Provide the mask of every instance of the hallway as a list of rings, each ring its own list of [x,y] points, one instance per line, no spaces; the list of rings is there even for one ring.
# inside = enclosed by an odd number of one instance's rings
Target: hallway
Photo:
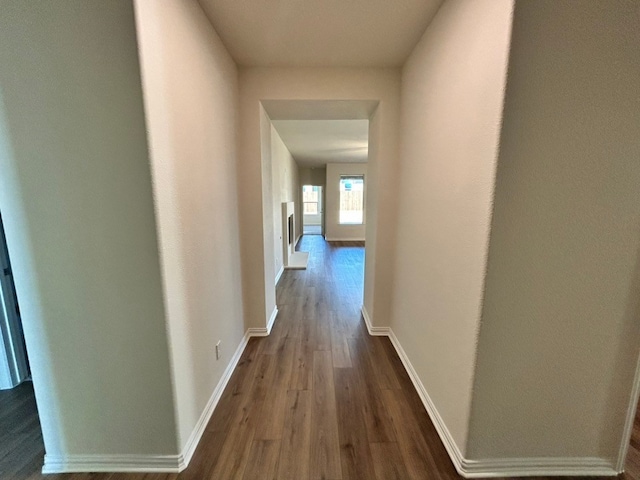
[[[18,468],[1,477],[16,480],[107,480],[314,479],[450,479],[459,478],[422,404],[393,347],[387,338],[369,336],[361,316],[364,249],[361,242],[325,242],[321,235],[302,236],[298,249],[310,252],[308,270],[286,270],[277,288],[277,301],[280,311],[270,336],[250,340],[202,438],[188,469],[179,474],[146,473],[40,475],[41,446],[18,457],[16,449],[9,453],[0,450],[0,459]],[[626,475],[619,477],[637,480],[639,432],[634,430]],[[29,420],[30,428],[38,426]]]
[[[369,336],[360,313],[363,283],[364,251],[362,242],[325,242],[321,235],[302,236],[297,249],[310,252],[308,270],[286,270],[277,287],[278,316],[270,336],[250,340],[222,396],[187,470],[179,474],[82,474],[45,476],[46,480],[130,480],[289,479],[293,480],[310,479],[422,479],[458,477],[395,351],[387,338]]]
[[[445,477],[455,477],[455,472],[390,342],[385,338],[369,336],[361,316],[364,251],[360,243],[327,243],[319,236],[303,236],[298,249],[311,252],[307,271],[285,271],[277,289],[277,301],[280,311],[271,335],[265,338],[251,340],[207,429],[207,436],[214,441],[196,453],[192,467],[179,478],[312,479],[386,479],[425,478],[425,472],[441,470]]]

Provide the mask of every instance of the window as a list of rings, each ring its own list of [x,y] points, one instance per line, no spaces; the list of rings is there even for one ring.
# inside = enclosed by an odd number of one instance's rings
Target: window
[[[364,175],[350,175],[348,176],[341,176],[339,189],[340,194],[339,224],[363,224],[364,216]]]
[[[303,188],[303,213],[306,215],[318,215],[320,210],[318,205],[319,201],[319,187],[315,186],[305,185]]]

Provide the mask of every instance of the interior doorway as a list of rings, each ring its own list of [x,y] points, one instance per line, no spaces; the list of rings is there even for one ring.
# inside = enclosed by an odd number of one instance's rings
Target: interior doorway
[[[277,315],[279,298],[275,288],[282,277],[291,279],[294,274],[283,276],[287,270],[299,268],[312,268],[313,261],[325,262],[318,255],[314,258],[305,250],[313,245],[337,242],[364,243],[367,231],[372,236],[376,231],[377,217],[375,209],[370,211],[368,222],[365,218],[367,209],[363,208],[362,224],[339,224],[339,178],[328,181],[328,172],[332,167],[339,175],[365,175],[368,162],[376,165],[380,155],[380,133],[388,128],[379,108],[379,100],[350,100],[342,98],[340,100],[330,99],[301,100],[281,99],[259,100],[260,108],[257,120],[252,112],[243,120],[259,128],[260,149],[251,150],[248,146],[255,143],[251,129],[246,129],[241,143],[247,145],[246,154],[250,156],[259,152],[262,176],[262,211],[264,266],[264,280],[256,278],[256,287],[264,285],[264,307],[256,306],[260,328],[264,317],[267,333]],[[295,255],[302,254],[307,257],[303,267],[285,262],[289,235],[289,224],[284,222],[283,204],[294,202]],[[375,264],[365,270],[361,297],[372,296],[375,279]],[[375,175],[368,177],[368,183],[373,186],[377,185]],[[375,258],[375,241],[367,257]],[[362,203],[368,203],[366,193]]]
[[[0,214],[0,390],[12,389],[30,377],[26,348],[18,304],[2,221],[2,217]]]
[[[17,298],[1,215],[0,216],[0,453],[0,478],[39,478],[38,474],[41,468],[44,454],[44,446],[29,365]]]
[[[303,219],[303,235],[324,235],[324,212],[323,201],[324,203],[323,187],[318,185],[305,185],[302,187]]]

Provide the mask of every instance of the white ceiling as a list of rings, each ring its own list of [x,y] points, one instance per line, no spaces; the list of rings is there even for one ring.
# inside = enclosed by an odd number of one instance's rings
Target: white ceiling
[[[398,66],[402,65],[432,19],[443,0],[199,0],[202,6],[221,39],[237,63],[243,66]]]
[[[272,123],[299,166],[304,167],[316,167],[326,165],[326,163],[361,163],[367,161],[368,153],[368,120],[274,120]]]

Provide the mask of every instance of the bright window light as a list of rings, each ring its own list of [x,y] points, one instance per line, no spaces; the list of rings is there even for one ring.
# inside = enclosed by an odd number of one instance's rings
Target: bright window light
[[[317,215],[319,212],[319,203],[320,199],[319,194],[319,186],[304,185],[303,188],[303,213],[306,215]]]
[[[348,176],[341,176],[339,189],[340,193],[339,224],[355,225],[364,223],[364,175],[350,175]]]

